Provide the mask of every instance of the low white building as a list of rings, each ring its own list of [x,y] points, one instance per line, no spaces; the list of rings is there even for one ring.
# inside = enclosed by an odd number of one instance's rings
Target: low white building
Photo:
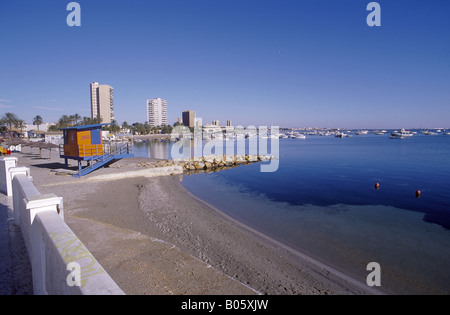
[[[48,131],[48,130],[51,125],[55,125],[55,123],[42,123],[44,124],[40,124],[39,127],[39,131],[44,131],[44,132]],[[26,129],[23,130],[25,131],[36,131],[38,130],[38,126],[31,123],[32,124],[28,123],[26,125]]]
[[[45,142],[54,144],[59,145],[64,144],[64,140],[63,133],[61,132],[46,132],[45,135]]]

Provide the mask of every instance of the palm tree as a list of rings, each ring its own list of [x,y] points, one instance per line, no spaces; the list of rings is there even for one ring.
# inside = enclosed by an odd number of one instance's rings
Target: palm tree
[[[77,113],[76,113],[70,117],[73,117],[73,119],[75,123],[75,125],[77,125],[79,120],[81,120],[81,116]]]
[[[26,124],[24,120],[20,119],[18,119],[15,124],[15,127],[19,129],[20,129],[21,134],[23,134],[23,129],[26,128]]]
[[[42,123],[43,125],[43,118],[39,115],[38,115],[34,117],[33,120],[33,125],[37,125],[38,132],[39,134],[39,127]]]
[[[108,126],[109,131],[113,134],[115,134],[119,132],[120,132],[121,128],[115,121]]]
[[[60,128],[65,128],[69,127],[70,124],[71,126],[71,118],[67,115],[62,115],[59,120],[58,122],[60,126]]]
[[[2,118],[2,122],[9,125],[9,131],[12,132],[12,125],[15,124],[18,119],[18,118],[15,113],[7,112],[9,113],[5,113]]]
[[[91,123],[91,118],[86,116],[84,116],[81,122],[81,125],[90,125]]]

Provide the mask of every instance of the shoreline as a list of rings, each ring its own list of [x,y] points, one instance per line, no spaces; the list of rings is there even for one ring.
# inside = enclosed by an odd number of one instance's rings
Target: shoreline
[[[66,176],[57,176],[49,171],[47,160],[37,160],[36,165],[24,155],[18,153],[19,165],[29,166],[36,185],[42,193],[53,193],[64,198],[64,209],[67,222],[122,289],[129,294],[290,294],[382,294],[334,269],[267,236],[237,221],[192,194],[184,188],[177,176],[164,176],[148,178],[138,177],[97,182],[89,180],[89,175],[81,179],[73,179]],[[111,168],[95,171],[91,177],[112,172]],[[129,167],[118,167],[114,172],[121,173]],[[159,283],[158,290],[153,283]],[[128,161],[122,161],[122,165],[126,165]],[[154,252],[161,253],[157,257]]]
[[[313,257],[291,247],[235,219],[224,212],[198,197],[189,191],[182,185],[180,180],[174,178],[174,183],[180,190],[208,208],[217,215],[222,217],[232,222],[242,229],[248,231],[255,236],[253,237],[260,238],[268,246],[289,257],[288,259],[301,260],[303,265],[309,268],[309,272],[317,275],[321,278],[328,282],[336,283],[341,286],[350,291],[354,290],[363,294],[384,295],[386,293],[378,289],[372,288],[337,269],[330,264],[326,264]]]

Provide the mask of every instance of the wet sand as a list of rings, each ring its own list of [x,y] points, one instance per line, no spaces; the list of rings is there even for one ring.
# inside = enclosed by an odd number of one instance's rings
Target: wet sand
[[[106,168],[80,179],[62,175],[62,160],[54,157],[52,161],[39,159],[29,154],[17,154],[20,166],[30,166],[35,185],[43,193],[53,193],[64,198],[65,220],[126,294],[368,294],[379,293],[343,274],[303,254],[293,250],[241,224],[187,192],[181,185],[179,176],[165,176],[149,178],[140,177],[119,179],[107,181],[89,181],[93,177],[103,173],[120,172],[136,169],[136,159],[121,160],[118,167]]]

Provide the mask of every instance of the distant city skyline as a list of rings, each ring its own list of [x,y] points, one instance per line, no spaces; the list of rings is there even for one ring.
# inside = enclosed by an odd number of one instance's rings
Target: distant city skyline
[[[231,120],[237,126],[259,125],[287,127],[319,127],[365,129],[420,128],[450,128],[450,18],[450,0],[425,1],[413,0],[377,1],[381,8],[381,26],[369,27],[366,22],[368,1],[245,0],[191,1],[187,0],[155,1],[136,0],[132,3],[81,0],[81,27],[66,25],[66,3],[56,0],[41,1],[17,0],[0,2],[0,29],[2,49],[0,53],[0,113],[13,112],[29,124],[36,115],[41,115],[46,123],[56,121],[63,115],[91,116],[90,99],[86,86],[94,81],[114,86],[114,116],[118,123],[145,122],[146,111],[143,105],[150,95],[160,96],[170,103],[167,121],[171,126],[187,106],[206,122]]]

